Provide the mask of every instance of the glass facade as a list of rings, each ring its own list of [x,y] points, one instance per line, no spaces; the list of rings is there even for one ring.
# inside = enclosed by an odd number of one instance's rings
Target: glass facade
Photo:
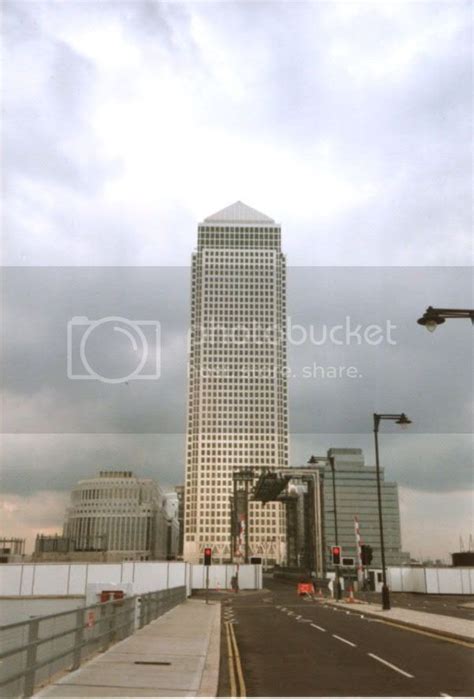
[[[331,466],[326,466],[322,472],[324,477],[323,498],[324,525],[327,568],[332,569],[330,547],[337,543],[342,547],[343,555],[357,559],[355,527],[355,517],[358,517],[362,543],[372,546],[373,552],[372,568],[381,567],[379,523],[376,472],[375,466],[365,466],[362,449],[330,449],[328,455],[334,457],[335,465],[336,498],[339,541],[335,540],[333,491]],[[401,549],[400,516],[397,483],[385,482],[383,469],[381,470],[382,511],[383,517],[386,564],[395,566],[401,564]]]

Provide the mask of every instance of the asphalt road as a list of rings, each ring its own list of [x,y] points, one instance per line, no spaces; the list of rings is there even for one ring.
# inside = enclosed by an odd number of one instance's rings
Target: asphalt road
[[[266,581],[267,589],[261,592],[234,595],[224,598],[221,668],[219,696],[230,696],[227,631],[230,624],[234,630],[247,696],[473,696],[474,650],[459,642],[444,640],[388,625],[380,621],[363,617],[358,613],[335,609],[317,602],[307,602],[298,597],[294,588],[283,583]]]

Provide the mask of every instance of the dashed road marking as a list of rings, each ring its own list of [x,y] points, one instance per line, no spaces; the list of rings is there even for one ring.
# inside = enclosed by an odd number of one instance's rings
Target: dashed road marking
[[[369,656],[394,670],[395,671],[409,678],[413,678],[414,676],[407,672],[374,654],[370,653],[368,653]]]
[[[311,619],[300,618],[298,621],[300,622],[298,623],[311,623]]]
[[[302,615],[297,615],[296,618],[296,620],[298,620],[302,618]]]
[[[440,696],[445,697],[446,697],[450,698],[451,696],[451,695],[444,693],[440,693]]]
[[[324,632],[327,630],[322,627],[317,625],[318,624],[311,623],[311,626],[323,632]]]
[[[353,647],[356,647],[356,644],[335,634],[332,634],[333,637]]]

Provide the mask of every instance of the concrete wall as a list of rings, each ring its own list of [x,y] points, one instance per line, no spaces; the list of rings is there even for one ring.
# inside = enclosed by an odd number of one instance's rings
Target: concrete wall
[[[474,594],[474,568],[421,568],[399,567],[389,567],[387,570],[388,584],[391,590],[395,592],[401,591],[434,594]]]

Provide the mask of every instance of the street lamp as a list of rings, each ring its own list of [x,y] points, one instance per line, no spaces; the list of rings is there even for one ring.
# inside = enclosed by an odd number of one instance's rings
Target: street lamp
[[[312,456],[307,463],[312,464],[317,464],[318,462],[329,463],[331,468],[332,476],[333,503],[334,507],[335,545],[339,547],[337,510],[336,493],[335,470],[335,456],[320,457]],[[339,571],[339,565],[335,565],[335,584],[336,600],[341,600],[341,591]]]
[[[418,324],[425,326],[428,331],[433,332],[440,325],[444,323],[446,319],[470,319],[474,325],[474,310],[466,309],[457,309],[435,308],[429,305],[422,317],[417,320]]]
[[[398,414],[381,414],[373,413],[374,425],[375,452],[376,462],[376,478],[377,486],[378,506],[380,537],[382,568],[382,607],[385,611],[390,609],[390,604],[389,589],[387,584],[384,539],[383,526],[382,505],[380,473],[378,435],[379,425],[381,420],[391,420],[402,427],[407,426],[412,423],[404,413]]]

